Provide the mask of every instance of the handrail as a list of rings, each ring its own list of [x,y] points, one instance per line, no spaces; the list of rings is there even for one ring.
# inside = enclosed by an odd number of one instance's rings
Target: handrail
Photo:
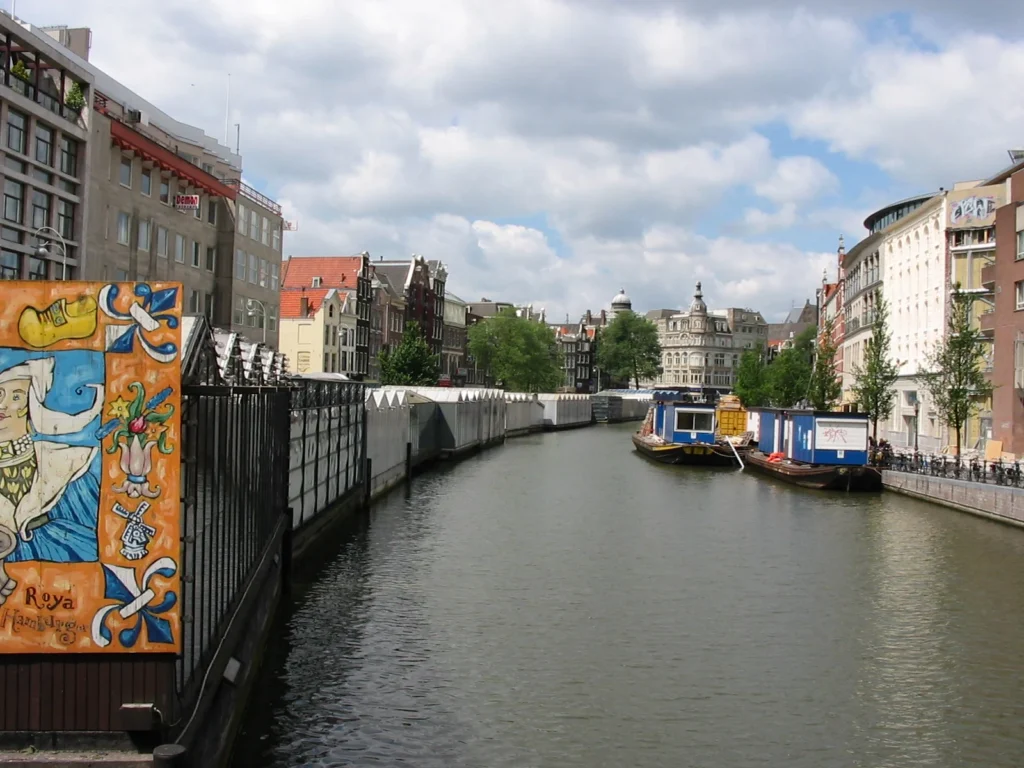
[[[236,179],[222,179],[224,184],[237,187],[239,191],[242,195],[273,212],[275,215],[280,216],[282,212],[281,206],[273,200],[240,180]]]

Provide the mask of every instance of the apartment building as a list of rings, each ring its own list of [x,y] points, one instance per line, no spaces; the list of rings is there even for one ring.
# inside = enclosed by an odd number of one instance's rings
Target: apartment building
[[[443,264],[437,261],[428,262],[423,256],[414,255],[408,260],[389,260],[381,259],[371,263],[375,273],[384,277],[396,290],[401,292],[405,302],[405,323],[416,322],[433,353],[440,357],[443,351],[444,309],[444,294],[447,271]]]
[[[185,313],[206,315],[212,323],[277,346],[278,294],[284,224],[278,204],[242,182],[241,157],[201,130],[175,119],[88,62],[90,31],[50,26],[39,30],[93,79],[93,95],[88,104],[92,137],[89,143],[89,211],[87,217],[87,252],[91,254],[81,274],[85,279],[118,281],[174,280],[183,283]]]
[[[287,357],[289,369],[292,373],[338,373],[351,374],[355,359],[355,342],[357,316],[354,293],[335,289],[302,289],[282,290],[280,297],[280,351]]]
[[[465,360],[467,337],[466,317],[467,313],[467,303],[449,292],[444,295],[443,304],[444,308],[443,319],[444,323],[441,368],[442,376],[448,376],[450,381],[454,384],[460,386],[466,384],[467,374]]]
[[[89,254],[85,235],[89,212],[89,190],[91,131],[92,74],[51,38],[14,21],[7,14],[0,14],[0,34],[3,38],[3,54],[0,60],[0,123],[3,127],[3,165],[0,169],[4,193],[3,220],[0,230],[0,279],[82,279]]]
[[[354,294],[355,327],[350,335],[346,336],[347,344],[343,351],[347,352],[348,371],[353,379],[365,380],[369,373],[370,356],[369,352],[371,316],[373,297],[372,279],[373,275],[369,254],[365,252],[355,256],[291,257],[284,263],[281,282],[282,290],[295,290],[332,289]]]

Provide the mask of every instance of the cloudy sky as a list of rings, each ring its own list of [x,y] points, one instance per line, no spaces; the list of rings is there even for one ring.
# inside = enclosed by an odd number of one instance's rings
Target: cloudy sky
[[[16,14],[32,23],[92,27],[92,62],[166,111],[224,139],[226,74],[231,72],[231,124],[239,123],[247,180],[278,199],[299,230],[285,238],[286,255],[359,253],[395,258],[417,252],[450,265],[449,289],[471,301],[484,296],[545,306],[554,318],[602,307],[623,287],[639,309],[687,306],[698,279],[711,306],[752,306],[773,320],[812,295],[826,266],[832,276],[838,234],[850,245],[862,236],[865,214],[902,197],[989,175],[1008,164],[1006,149],[1024,145],[1024,1],[818,0],[692,0],[290,0],[19,0]]]

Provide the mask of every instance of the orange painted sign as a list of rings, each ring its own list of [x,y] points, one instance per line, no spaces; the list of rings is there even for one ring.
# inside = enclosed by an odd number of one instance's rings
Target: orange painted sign
[[[180,351],[181,285],[176,284],[4,281],[0,313],[0,653],[175,653],[181,649],[180,600]]]

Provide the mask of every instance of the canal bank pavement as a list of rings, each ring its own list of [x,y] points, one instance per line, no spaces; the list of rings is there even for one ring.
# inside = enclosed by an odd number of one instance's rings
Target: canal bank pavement
[[[884,489],[1005,524],[1024,528],[1024,490],[1013,487],[967,481],[951,478],[889,470],[882,471]]]
[[[154,764],[152,756],[134,753],[86,750],[82,751],[69,751],[47,752],[29,749],[20,751],[0,751],[0,767],[9,768],[152,768]]]

